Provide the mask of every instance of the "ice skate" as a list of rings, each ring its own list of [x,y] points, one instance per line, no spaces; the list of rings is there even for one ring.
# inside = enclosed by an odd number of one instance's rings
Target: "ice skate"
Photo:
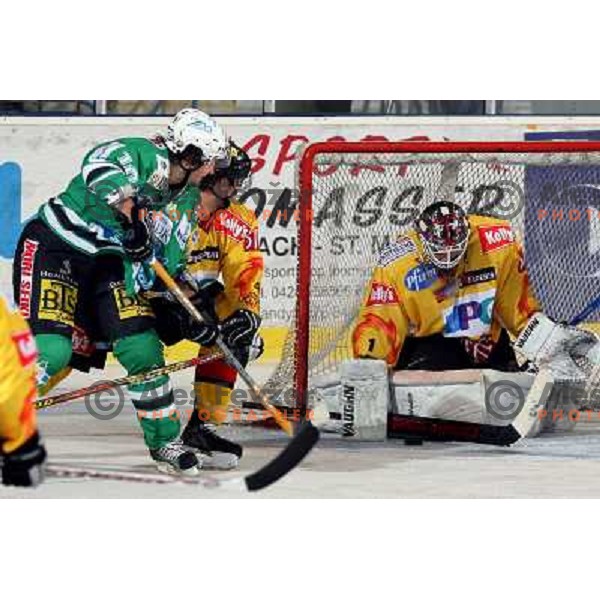
[[[192,418],[188,423],[181,437],[183,444],[187,447],[194,450],[201,462],[202,468],[207,469],[211,469],[228,470],[237,467],[239,460],[242,455],[242,447],[238,444],[220,436],[216,432],[216,425],[204,423],[197,419]]]
[[[155,449],[150,449],[150,454],[156,464],[159,471],[170,474],[194,475],[198,474],[201,465],[195,453],[186,449],[180,439],[176,439],[165,446]]]

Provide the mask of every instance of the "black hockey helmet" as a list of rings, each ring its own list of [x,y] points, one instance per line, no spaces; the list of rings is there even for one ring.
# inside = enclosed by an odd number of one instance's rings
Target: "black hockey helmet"
[[[252,164],[248,155],[245,151],[230,140],[226,158],[216,161],[214,173],[203,178],[200,184],[200,190],[213,189],[216,182],[223,178],[227,178],[235,190],[234,194],[242,192],[250,187],[251,183],[251,168]],[[221,198],[224,200],[230,199],[228,198]]]
[[[449,201],[438,201],[426,207],[416,219],[415,226],[423,245],[425,252],[432,263],[440,269],[447,270],[453,269],[460,261],[466,252],[469,236],[469,223],[465,212],[459,205]]]

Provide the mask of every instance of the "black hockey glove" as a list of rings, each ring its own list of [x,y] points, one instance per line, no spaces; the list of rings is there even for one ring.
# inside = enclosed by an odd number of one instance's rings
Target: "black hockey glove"
[[[36,432],[33,437],[20,447],[11,453],[2,456],[2,484],[24,487],[34,487],[43,481],[44,472],[43,465],[46,460],[46,451],[44,447],[40,442],[39,436]]]
[[[217,298],[224,290],[223,284],[215,279],[206,279],[196,284],[197,290],[190,299],[199,312],[208,320],[214,322],[218,322],[215,306]]]
[[[256,333],[251,344],[248,346],[239,346],[232,349],[234,355],[244,368],[246,368],[249,362],[256,360],[264,353],[264,340],[260,334]]]
[[[190,317],[189,332],[188,338],[205,347],[209,347],[215,344],[218,334],[219,336],[218,320],[215,307],[217,296],[224,291],[224,287],[217,279],[207,279],[197,284],[197,292],[190,299],[194,305],[204,318],[204,323],[199,323]]]
[[[227,346],[234,352],[240,348],[245,348],[249,346],[253,343],[254,337],[260,326],[261,322],[260,316],[253,312],[246,309],[239,309],[222,322],[221,327],[221,334]]]
[[[215,343],[218,332],[216,324],[218,320],[216,315],[215,306],[216,297],[224,290],[223,285],[215,279],[208,279],[199,283],[190,281],[188,277],[180,276],[177,283],[185,290],[196,289],[190,297],[191,301],[205,319],[206,324],[198,324],[179,303],[171,295],[160,281],[156,282],[153,288],[154,292],[162,296],[151,299],[151,305],[156,315],[155,328],[162,342],[170,346],[184,339],[192,340],[205,346],[210,346]]]
[[[219,332],[216,322],[208,321],[201,323],[196,322],[187,312],[183,307],[168,300],[162,299],[152,299],[151,305],[156,315],[155,328],[162,342],[168,346],[175,344],[185,339],[193,341],[208,347],[214,345]]]
[[[205,347],[209,347],[214,345],[219,334],[219,330],[216,324],[207,322],[199,323],[191,318],[188,326],[186,338],[195,342]]]
[[[131,212],[131,221],[124,219],[122,220],[124,232],[122,242],[125,252],[130,259],[135,262],[140,262],[149,258],[152,254],[152,242],[148,226],[145,220],[140,218],[139,212],[140,208],[136,203]]]

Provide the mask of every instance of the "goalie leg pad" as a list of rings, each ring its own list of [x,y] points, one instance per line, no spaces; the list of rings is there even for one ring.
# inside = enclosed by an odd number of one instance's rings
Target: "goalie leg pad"
[[[351,360],[343,363],[340,368],[341,384],[340,397],[342,422],[341,437],[365,441],[382,441],[386,439],[387,427],[387,417],[389,401],[389,386],[388,369],[385,361],[375,360]]]

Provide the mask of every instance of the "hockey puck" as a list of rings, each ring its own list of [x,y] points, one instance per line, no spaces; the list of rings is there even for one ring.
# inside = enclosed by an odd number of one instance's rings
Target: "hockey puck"
[[[404,444],[408,446],[412,446],[423,445],[423,439],[419,437],[408,437],[404,439]]]

